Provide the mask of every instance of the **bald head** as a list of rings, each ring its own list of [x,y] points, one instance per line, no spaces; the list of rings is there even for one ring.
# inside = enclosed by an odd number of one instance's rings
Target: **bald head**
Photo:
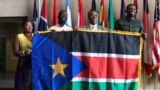
[[[67,20],[67,14],[66,10],[62,9],[64,10],[60,10],[58,16],[58,22],[59,24],[64,23],[65,24]]]

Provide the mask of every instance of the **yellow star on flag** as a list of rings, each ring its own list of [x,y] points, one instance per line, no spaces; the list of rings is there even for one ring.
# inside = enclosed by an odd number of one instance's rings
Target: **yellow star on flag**
[[[65,77],[64,69],[69,65],[67,64],[63,64],[61,63],[59,57],[57,60],[57,63],[52,65],[48,65],[53,69],[54,69],[54,73],[53,77],[54,77],[59,74],[60,74]]]

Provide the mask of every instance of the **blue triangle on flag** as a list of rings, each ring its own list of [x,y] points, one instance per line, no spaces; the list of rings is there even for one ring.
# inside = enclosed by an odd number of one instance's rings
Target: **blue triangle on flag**
[[[33,68],[32,78],[33,88],[36,87],[40,90],[45,87],[46,90],[48,90],[52,88],[52,90],[58,90],[64,86],[66,84],[71,81],[73,77],[74,77],[85,69],[87,69],[86,68],[85,64],[78,59],[69,52],[65,50],[58,45],[53,41],[48,38],[50,37],[46,37],[39,34],[36,34],[34,37],[33,41],[32,63],[32,70]],[[55,72],[55,70],[54,69],[50,67],[50,65],[54,65],[57,63],[58,57],[61,63],[61,64],[65,64],[69,65],[64,69],[64,72],[65,76],[64,76],[60,74],[55,75],[57,76],[53,76]],[[40,80],[36,79],[39,78],[40,78]],[[51,88],[46,88],[49,87]],[[47,48],[49,49],[46,49]]]

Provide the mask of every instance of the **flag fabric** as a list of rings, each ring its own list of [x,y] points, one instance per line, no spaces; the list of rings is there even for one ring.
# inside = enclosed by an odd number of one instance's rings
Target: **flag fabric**
[[[34,4],[33,13],[33,32],[36,32],[37,30],[38,17],[37,7],[36,2],[36,0],[34,0]]]
[[[138,1],[136,0],[134,0],[134,4],[136,8],[136,13],[138,13]]]
[[[66,25],[70,27],[72,27],[71,15],[70,4],[70,0],[66,0],[66,4],[67,16],[68,14]]]
[[[110,30],[114,30],[114,13],[112,0],[109,0],[109,6],[108,10],[109,8],[108,13],[108,27]]]
[[[120,18],[126,17],[125,16],[125,12],[126,14],[125,9],[125,1],[123,0],[121,0],[121,7],[120,14]]]
[[[92,3],[91,10],[93,10],[97,11],[98,9],[98,7],[96,3],[96,0],[92,0]]]
[[[155,3],[155,9],[154,18],[155,22],[154,20],[154,25],[153,30],[154,28],[153,33],[154,37],[153,41],[152,50],[152,56],[154,67],[158,70],[159,78],[160,76],[160,52],[159,54],[160,50],[160,35],[159,37],[160,33],[160,11],[159,0],[156,0]],[[160,81],[160,78],[159,79]]]
[[[84,19],[83,8],[83,4],[82,0],[78,0],[78,25],[76,26],[80,27],[78,26],[83,26],[84,24]]]
[[[58,23],[58,17],[57,19],[58,15],[58,14],[57,10],[58,12],[57,0],[53,0],[53,8],[52,17],[53,15],[52,20],[52,26],[59,24]]]
[[[47,8],[47,4],[46,0],[43,0],[42,8],[41,13],[39,24],[39,30],[47,30],[48,28],[48,20],[47,22],[48,17]]]
[[[143,3],[143,28],[144,26],[143,32],[147,37],[144,43],[143,59],[144,63],[144,68],[148,77],[151,77],[152,75],[151,71],[152,73],[152,57],[151,53],[152,49],[151,50],[151,45],[153,42],[152,43],[153,37],[152,32],[153,34],[152,29],[150,24],[149,15],[149,9],[148,0],[144,0]]]
[[[148,0],[144,0],[143,3],[143,20],[144,28],[143,32],[146,33],[147,33],[148,29],[147,31],[147,27],[149,16],[148,18],[149,12]]]
[[[38,33],[37,32],[33,39],[32,50],[32,82],[33,90],[91,90],[106,90],[104,89],[113,90],[138,90],[141,70],[141,59],[140,61],[141,44],[140,33],[130,33],[132,32],[124,33],[116,32],[112,33],[102,32],[90,32],[90,30],[84,32],[79,30],[78,32],[51,32],[43,33],[45,32]]]
[[[104,26],[106,26],[106,12],[104,2],[104,0],[101,0],[100,8],[99,13],[99,25]]]

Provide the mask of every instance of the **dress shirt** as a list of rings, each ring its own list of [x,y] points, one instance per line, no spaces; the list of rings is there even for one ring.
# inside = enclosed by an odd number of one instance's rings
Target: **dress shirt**
[[[91,30],[97,30],[97,24],[94,24],[96,25],[89,24]]]
[[[48,29],[50,30],[63,31],[63,30],[66,31],[71,30],[73,29],[65,24],[64,26],[61,26],[58,24],[54,26],[52,26]]]

